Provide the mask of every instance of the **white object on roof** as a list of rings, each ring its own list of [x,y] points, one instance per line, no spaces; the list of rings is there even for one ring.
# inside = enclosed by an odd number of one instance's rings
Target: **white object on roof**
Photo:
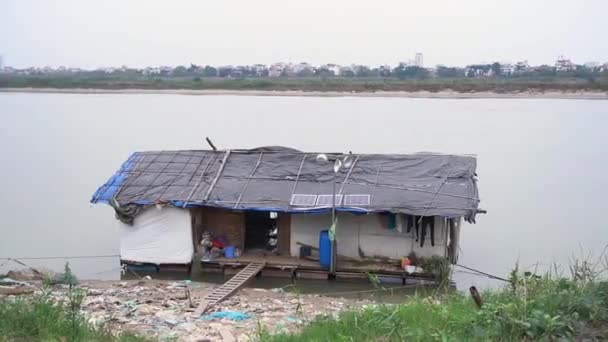
[[[369,206],[371,202],[371,196],[368,194],[352,194],[350,195],[346,195],[344,201],[344,205],[347,206]]]
[[[318,195],[316,203],[316,206],[332,206],[333,204],[333,198],[334,196],[331,194],[321,194],[323,195]],[[335,202],[336,206],[337,206],[341,205],[343,196],[342,194],[336,194],[335,196]]]
[[[180,209],[166,206],[159,210],[155,208],[147,208],[135,217],[133,225],[128,225],[119,221],[120,231],[120,256],[122,260],[127,261],[158,264],[186,264],[191,262],[194,251],[191,228],[191,218],[188,210]]]
[[[317,198],[317,195],[307,194],[293,194],[290,203],[291,206],[314,206]]]

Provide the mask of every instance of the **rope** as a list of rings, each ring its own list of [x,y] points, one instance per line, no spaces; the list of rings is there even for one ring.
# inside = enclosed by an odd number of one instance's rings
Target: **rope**
[[[319,295],[329,296],[332,295],[347,294],[368,293],[387,291],[399,290],[407,288],[418,287],[423,286],[421,285],[405,285],[403,286],[391,288],[386,288],[369,290],[355,291],[338,292],[328,293],[319,293]]]
[[[0,257],[0,260],[15,260],[13,261],[22,260],[41,260],[64,259],[83,259],[102,258],[106,258],[117,257],[121,256],[116,254],[114,255],[96,255],[74,256],[58,256],[36,257]]]
[[[291,197],[293,197],[297,187],[298,181],[300,177],[303,166],[307,156],[308,155],[304,154],[295,179],[291,194],[290,199],[290,204],[291,202]]]
[[[94,276],[111,272],[117,271],[119,270],[124,271],[124,266],[117,266],[119,267],[114,267],[114,268],[102,271],[90,273],[87,273],[87,276]]]
[[[460,267],[487,277],[491,279],[501,280],[502,281],[506,282],[511,283],[511,281],[507,279],[500,277],[487,273],[481,271],[465,266],[459,264],[455,264],[455,266],[459,266]]]
[[[237,208],[243,196],[246,189],[251,181],[252,178],[259,167],[261,163],[264,153],[265,152],[261,152],[258,159],[256,164],[249,177],[243,187],[234,206],[235,210]]]
[[[127,267],[126,266],[126,270],[127,270],[133,274],[141,280],[142,279],[144,278],[142,277],[133,270]]]

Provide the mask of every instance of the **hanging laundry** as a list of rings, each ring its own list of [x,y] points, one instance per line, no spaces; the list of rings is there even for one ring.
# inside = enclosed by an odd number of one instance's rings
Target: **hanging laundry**
[[[405,224],[405,219],[403,214],[395,214],[396,216],[396,230],[400,233],[404,232],[403,231],[403,228]]]
[[[419,229],[420,233],[420,237],[419,239],[420,245],[420,247],[423,247],[424,245],[425,240],[427,231],[426,229],[426,225],[422,224],[421,223],[419,227],[417,227],[417,232]]]
[[[424,216],[426,217],[422,217],[420,225],[421,225],[422,233],[422,238],[420,242],[420,246],[423,247],[426,233],[427,231],[427,226],[428,228],[430,233],[431,245],[435,247],[435,221],[434,216]]]
[[[410,233],[412,228],[414,225],[414,216],[410,215],[407,215],[407,233]]]
[[[416,241],[417,243],[419,240],[420,234],[419,230],[420,226],[419,222],[420,218],[419,216],[409,215],[407,215],[407,232],[410,233],[413,227],[415,229]]]
[[[430,220],[430,230],[431,246],[435,247],[435,232],[434,221],[434,217],[431,217]]]

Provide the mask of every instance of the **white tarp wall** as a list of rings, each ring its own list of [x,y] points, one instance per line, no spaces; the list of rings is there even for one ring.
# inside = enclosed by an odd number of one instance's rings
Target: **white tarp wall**
[[[186,264],[191,262],[194,253],[190,215],[188,210],[171,207],[164,207],[160,209],[153,206],[145,209],[136,216],[133,225],[128,225],[118,221],[120,226],[120,256],[122,260],[158,264]]]
[[[399,260],[413,251],[420,257],[446,256],[446,246],[447,242],[446,229],[443,219],[435,217],[435,245],[431,246],[430,231],[427,230],[425,242],[423,248],[415,239],[415,229],[411,228],[411,233],[407,233],[406,221],[403,225],[401,233],[397,229],[389,230],[384,226],[378,214],[358,215],[347,213],[338,213],[337,242],[338,254],[354,258],[359,258],[359,247],[366,257],[381,256]],[[319,247],[319,231],[330,228],[331,214],[320,214],[316,215],[306,214],[293,214],[291,220],[291,238],[290,251],[292,256],[298,256],[300,247],[297,242]]]

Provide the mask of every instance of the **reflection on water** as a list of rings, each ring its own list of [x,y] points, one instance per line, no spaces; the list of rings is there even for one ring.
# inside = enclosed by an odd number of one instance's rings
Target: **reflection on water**
[[[608,129],[608,101],[533,99],[474,99],[332,98],[84,94],[2,94],[0,98],[0,211],[0,257],[20,257],[118,254],[118,233],[111,208],[103,205],[91,206],[88,202],[92,193],[110,176],[133,151],[208,148],[203,139],[209,135],[220,148],[250,148],[267,145],[284,145],[311,151],[352,151],[356,153],[404,153],[422,151],[477,154],[481,207],[489,213],[478,217],[477,225],[463,225],[460,264],[504,277],[518,260],[521,267],[549,266],[555,262],[565,265],[580,246],[598,255],[608,241],[603,213],[608,211],[605,195],[608,191],[606,133]],[[117,258],[71,260],[72,269],[82,278],[119,279]],[[456,281],[462,287],[498,284],[466,273],[457,273]],[[32,266],[63,270],[64,260],[26,260]],[[352,285],[311,284],[305,288]],[[0,273],[7,269],[0,265]]]

